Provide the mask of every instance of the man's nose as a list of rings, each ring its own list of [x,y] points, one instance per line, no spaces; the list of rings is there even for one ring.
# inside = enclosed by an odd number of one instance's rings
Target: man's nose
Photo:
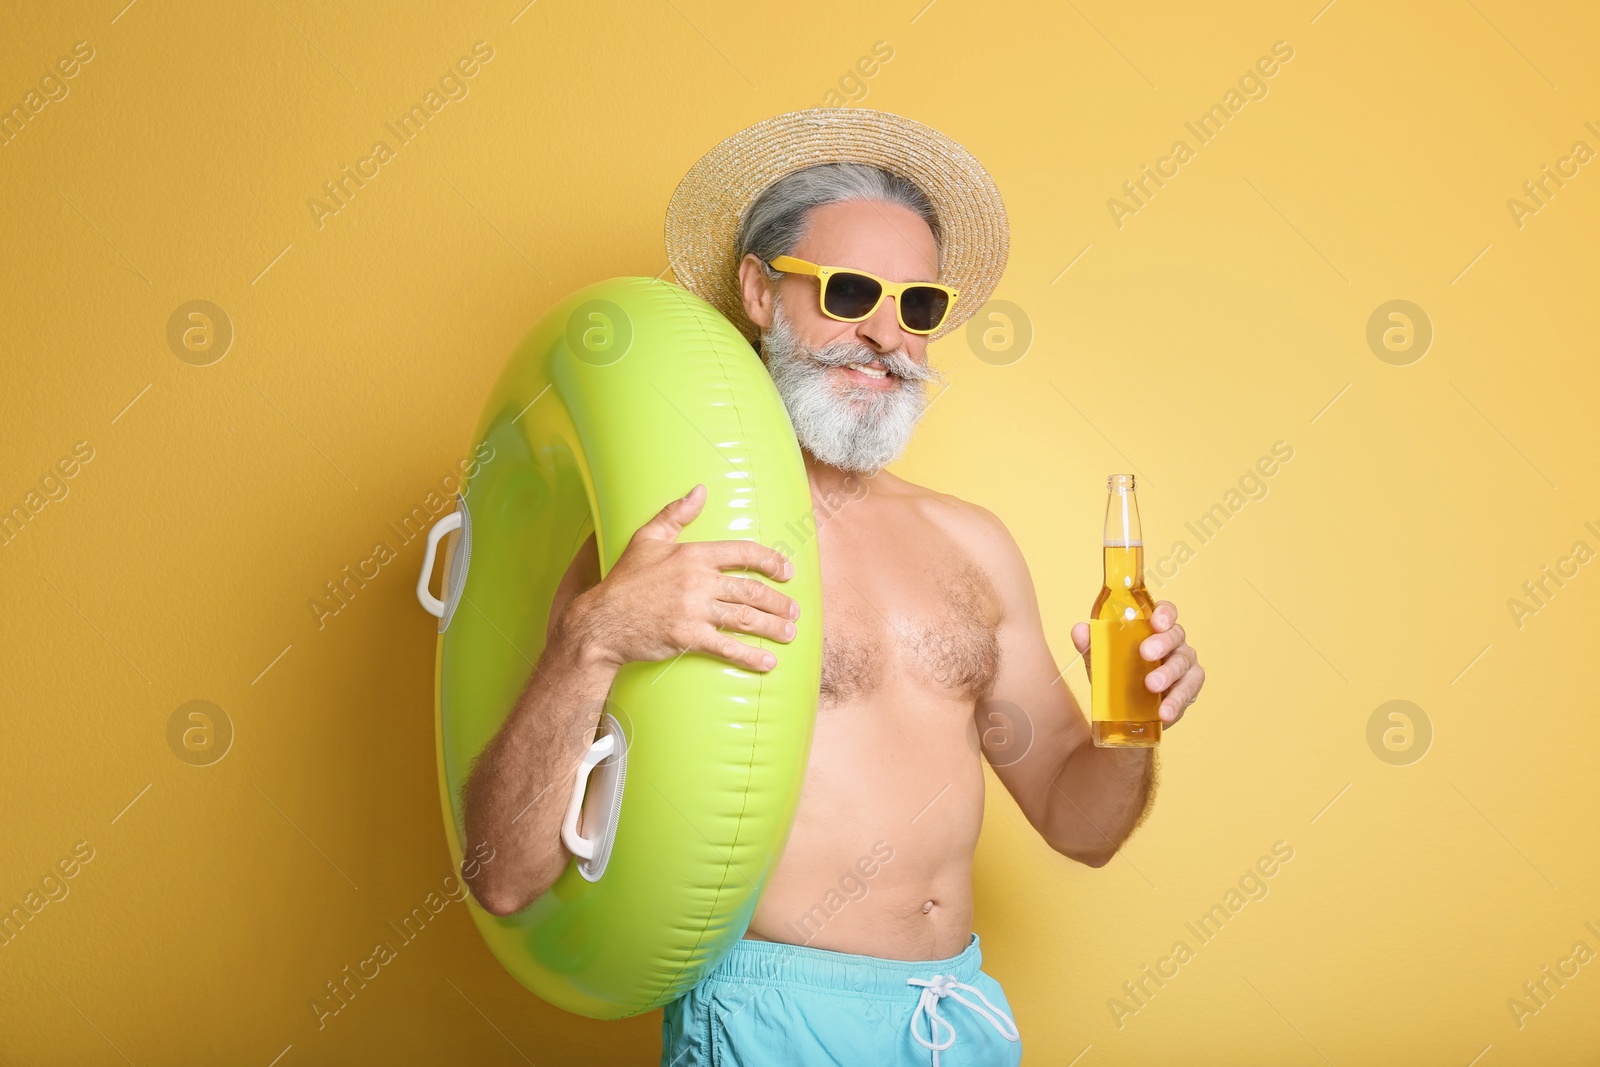
[[[880,353],[890,352],[904,347],[907,335],[901,328],[897,316],[896,297],[886,296],[872,315],[857,326],[857,335]]]

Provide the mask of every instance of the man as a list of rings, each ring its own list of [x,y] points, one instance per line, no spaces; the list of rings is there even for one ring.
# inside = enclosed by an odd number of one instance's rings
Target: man
[[[861,109],[818,109],[771,118],[722,142],[688,173],[668,208],[668,253],[678,280],[713,304],[754,340],[793,421],[815,500],[835,503],[817,531],[824,601],[824,654],[819,707],[807,777],[784,856],[766,884],[745,936],[712,972],[664,1012],[662,1064],[1019,1063],[1021,1041],[1003,991],[981,968],[970,873],[985,800],[981,751],[1036,830],[1058,853],[1102,867],[1144,816],[1155,774],[1152,749],[1099,749],[1048,648],[1027,564],[1003,523],[984,508],[905,481],[882,469],[900,455],[928,402],[928,343],[956,328],[981,307],[1001,275],[1008,249],[1004,207],[988,173],[955,141],[902,117]],[[692,647],[760,672],[776,660],[735,634],[790,640],[799,607],[781,591],[788,564],[774,551],[767,581],[729,587],[701,545],[675,543],[706,500],[699,484],[639,530],[602,582],[593,537],[578,552],[552,604],[551,640],[520,703],[475,767],[467,788],[466,835],[495,842],[499,858],[472,883],[481,904],[498,915],[518,911],[542,894],[567,866],[556,805],[528,805],[540,793],[569,794],[576,760],[561,739],[584,733],[622,663],[669,659]],[[1142,652],[1169,726],[1194,700],[1205,677],[1169,602],[1160,602]],[[995,759],[995,708],[1019,708],[1032,739],[1024,756]],[[708,594],[690,608],[676,591],[699,584]],[[1079,622],[1070,636],[1087,654],[1088,626]]]

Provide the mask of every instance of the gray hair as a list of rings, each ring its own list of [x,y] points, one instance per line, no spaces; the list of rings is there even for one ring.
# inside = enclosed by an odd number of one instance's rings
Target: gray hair
[[[918,214],[931,229],[937,247],[942,251],[942,232],[935,210],[924,192],[909,179],[872,165],[852,163],[826,163],[803,168],[780,178],[761,193],[742,218],[736,239],[736,260],[741,261],[746,254],[753,253],[762,261],[762,270],[770,280],[782,276],[766,264],[774,257],[789,254],[805,234],[812,209],[832,203],[859,200],[871,200],[901,205]]]

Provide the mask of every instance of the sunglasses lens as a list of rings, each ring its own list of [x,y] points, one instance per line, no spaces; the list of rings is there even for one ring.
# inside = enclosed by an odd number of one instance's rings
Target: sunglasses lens
[[[882,294],[882,287],[873,279],[854,273],[839,271],[830,275],[824,294],[824,307],[830,314],[853,320],[865,317],[877,304]]]
[[[930,332],[940,326],[948,310],[950,297],[944,291],[932,287],[920,286],[905,289],[899,298],[901,315],[906,325],[913,330]]]

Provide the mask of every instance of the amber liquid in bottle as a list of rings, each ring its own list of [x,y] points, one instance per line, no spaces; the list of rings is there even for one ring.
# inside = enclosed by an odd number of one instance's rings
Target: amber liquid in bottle
[[[1143,583],[1143,548],[1133,475],[1113,475],[1108,478],[1108,497],[1104,529],[1104,584],[1090,612],[1090,669],[1093,741],[1097,747],[1153,747],[1159,744],[1161,733],[1159,710],[1161,693],[1148,690],[1143,679],[1157,665],[1140,657],[1139,644],[1153,633],[1150,621],[1155,605]]]

